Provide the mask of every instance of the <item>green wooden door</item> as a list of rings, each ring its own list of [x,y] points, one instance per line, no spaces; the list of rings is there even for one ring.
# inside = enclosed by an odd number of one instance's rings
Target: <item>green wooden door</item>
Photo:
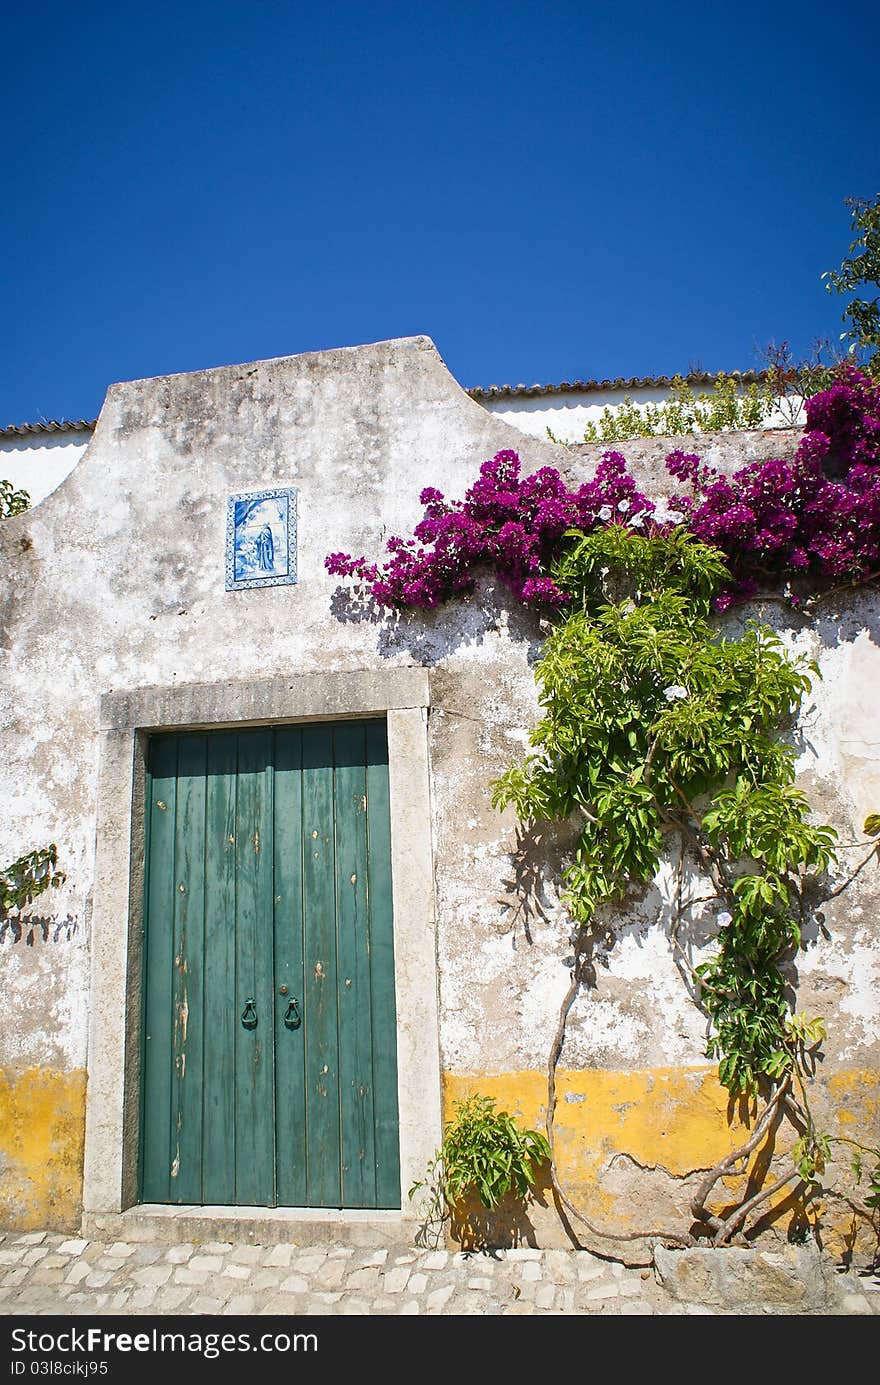
[[[384,721],[356,721],[201,734],[158,734],[150,742],[147,779],[141,1157],[142,1202],[373,1208],[400,1207],[395,1012],[387,745]]]

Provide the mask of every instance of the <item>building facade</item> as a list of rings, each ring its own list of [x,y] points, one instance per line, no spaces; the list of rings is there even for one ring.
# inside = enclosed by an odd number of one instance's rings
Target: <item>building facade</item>
[[[74,468],[35,508],[1,525],[3,664],[1,860],[54,843],[65,882],[0,926],[5,1012],[0,1032],[0,1197],[7,1226],[112,1228],[133,1216],[283,1217],[410,1234],[419,1214],[407,1191],[425,1172],[456,1099],[477,1090],[538,1126],[547,1100],[547,1061],[571,969],[566,921],[557,893],[563,836],[532,862],[512,814],[492,809],[489,782],[521,753],[537,714],[533,667],[543,637],[538,619],[489,581],[456,606],[380,619],[324,570],[329,551],[380,555],[389,536],[412,533],[425,485],[461,497],[488,456],[515,447],[526,471],[555,465],[572,484],[592,475],[601,446],[561,447],[514,430],[459,387],[426,337],[115,385]],[[684,1218],[695,1178],[741,1138],[749,1113],[732,1111],[705,1055],[704,1021],[681,986],[669,939],[663,881],[628,903],[607,968],[573,1010],[558,1076],[559,1174],[600,1216],[631,1226],[644,1215]],[[854,592],[815,629],[783,633],[823,666],[802,730],[800,777],[819,811],[848,840],[880,802],[873,693],[880,673],[876,595]],[[876,1128],[880,1033],[880,949],[875,928],[877,884],[866,871],[797,960],[803,1009],[826,1016],[830,1031],[818,1102],[836,1128]],[[754,432],[714,438],[704,454],[723,468],[795,447],[794,434]],[[570,1240],[548,1189],[509,1234],[548,1245]],[[624,448],[643,489],[663,494],[665,440],[649,438]]]

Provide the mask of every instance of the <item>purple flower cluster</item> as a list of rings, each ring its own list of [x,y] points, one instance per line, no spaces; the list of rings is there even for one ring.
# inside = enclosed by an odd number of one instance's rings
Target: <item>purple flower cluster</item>
[[[880,387],[852,367],[842,367],[832,387],[806,401],[807,429],[792,461],[774,460],[753,463],[725,478],[695,455],[676,452],[667,457],[667,470],[692,490],[669,501],[694,537],[719,549],[726,557],[734,583],[716,600],[720,610],[755,593],[763,583],[785,577],[860,580],[880,567]],[[381,606],[434,608],[452,596],[473,590],[478,567],[491,569],[521,602],[554,607],[568,600],[548,573],[567,530],[588,532],[600,524],[616,524],[647,533],[669,528],[654,521],[655,506],[637,488],[619,452],[605,453],[592,481],[571,492],[557,471],[549,466],[521,479],[518,454],[507,449],[485,463],[463,501],[449,501],[433,486],[420,492],[424,514],[411,539],[391,538],[387,543],[389,558],[383,567],[343,553],[330,554],[324,562],[330,574],[361,581]]]
[[[774,459],[748,465],[727,478],[702,464],[699,457],[676,452],[666,459],[667,468],[673,476],[690,484],[694,495],[677,497],[672,503],[694,536],[724,552],[735,583],[716,602],[722,609],[755,593],[763,583],[784,577],[860,580],[880,565],[880,388],[851,367],[844,367],[832,387],[806,401],[807,429],[792,462]]]
[[[555,468],[546,467],[522,479],[518,454],[506,449],[481,466],[479,476],[462,501],[446,501],[442,493],[430,486],[420,493],[425,516],[415,528],[412,539],[390,538],[386,546],[390,556],[383,568],[340,552],[329,555],[324,564],[330,574],[361,580],[380,605],[432,609],[450,597],[474,589],[476,568],[488,567],[523,602],[551,606],[563,605],[567,598],[547,573],[566,530],[587,532],[599,523],[616,523],[638,528],[650,523],[655,506],[638,490],[620,453],[605,454],[592,481],[571,492]]]

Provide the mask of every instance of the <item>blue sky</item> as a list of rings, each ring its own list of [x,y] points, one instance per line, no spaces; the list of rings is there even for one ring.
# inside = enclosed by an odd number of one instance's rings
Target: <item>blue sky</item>
[[[880,13],[877,3],[693,5],[558,3],[301,3],[297,1],[57,4],[6,7],[2,95],[5,206],[0,231],[4,276],[0,424],[95,415],[111,382],[425,332],[465,386],[755,367],[767,341],[787,339],[799,355],[817,338],[838,336],[842,302],[825,294],[820,273],[839,264],[851,237],[845,197],[880,192],[880,158],[876,98]]]

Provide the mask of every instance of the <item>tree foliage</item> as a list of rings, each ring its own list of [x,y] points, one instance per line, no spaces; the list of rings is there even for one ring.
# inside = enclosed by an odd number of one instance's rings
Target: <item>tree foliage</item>
[[[855,295],[844,309],[842,320],[850,325],[842,336],[850,341],[852,349],[865,351],[868,371],[876,377],[880,374],[880,292],[880,221],[880,192],[870,199],[852,198],[845,199],[851,215],[854,237],[839,269],[827,271],[824,275],[827,291]],[[863,296],[866,289],[875,291],[872,296]]]
[[[550,632],[536,670],[543,716],[531,734],[532,753],[493,785],[495,806],[513,805],[521,819],[578,819],[582,827],[565,877],[568,910],[578,926],[586,929],[599,906],[620,899],[632,883],[648,883],[656,874],[670,833],[680,834],[712,880],[718,936],[716,952],[697,971],[704,1009],[713,1023],[708,1052],[719,1058],[719,1079],[734,1093],[755,1091],[762,1076],[776,1077],[792,1063],[781,962],[800,941],[800,907],[806,870],[823,873],[833,862],[834,830],[811,823],[808,802],[794,786],[795,751],[779,734],[793,723],[816,668],[805,659],[790,659],[771,630],[752,624],[738,640],[725,637],[710,624],[713,594],[728,575],[719,552],[682,531],[646,537],[613,525],[585,536],[573,532],[552,576],[574,599]]]

